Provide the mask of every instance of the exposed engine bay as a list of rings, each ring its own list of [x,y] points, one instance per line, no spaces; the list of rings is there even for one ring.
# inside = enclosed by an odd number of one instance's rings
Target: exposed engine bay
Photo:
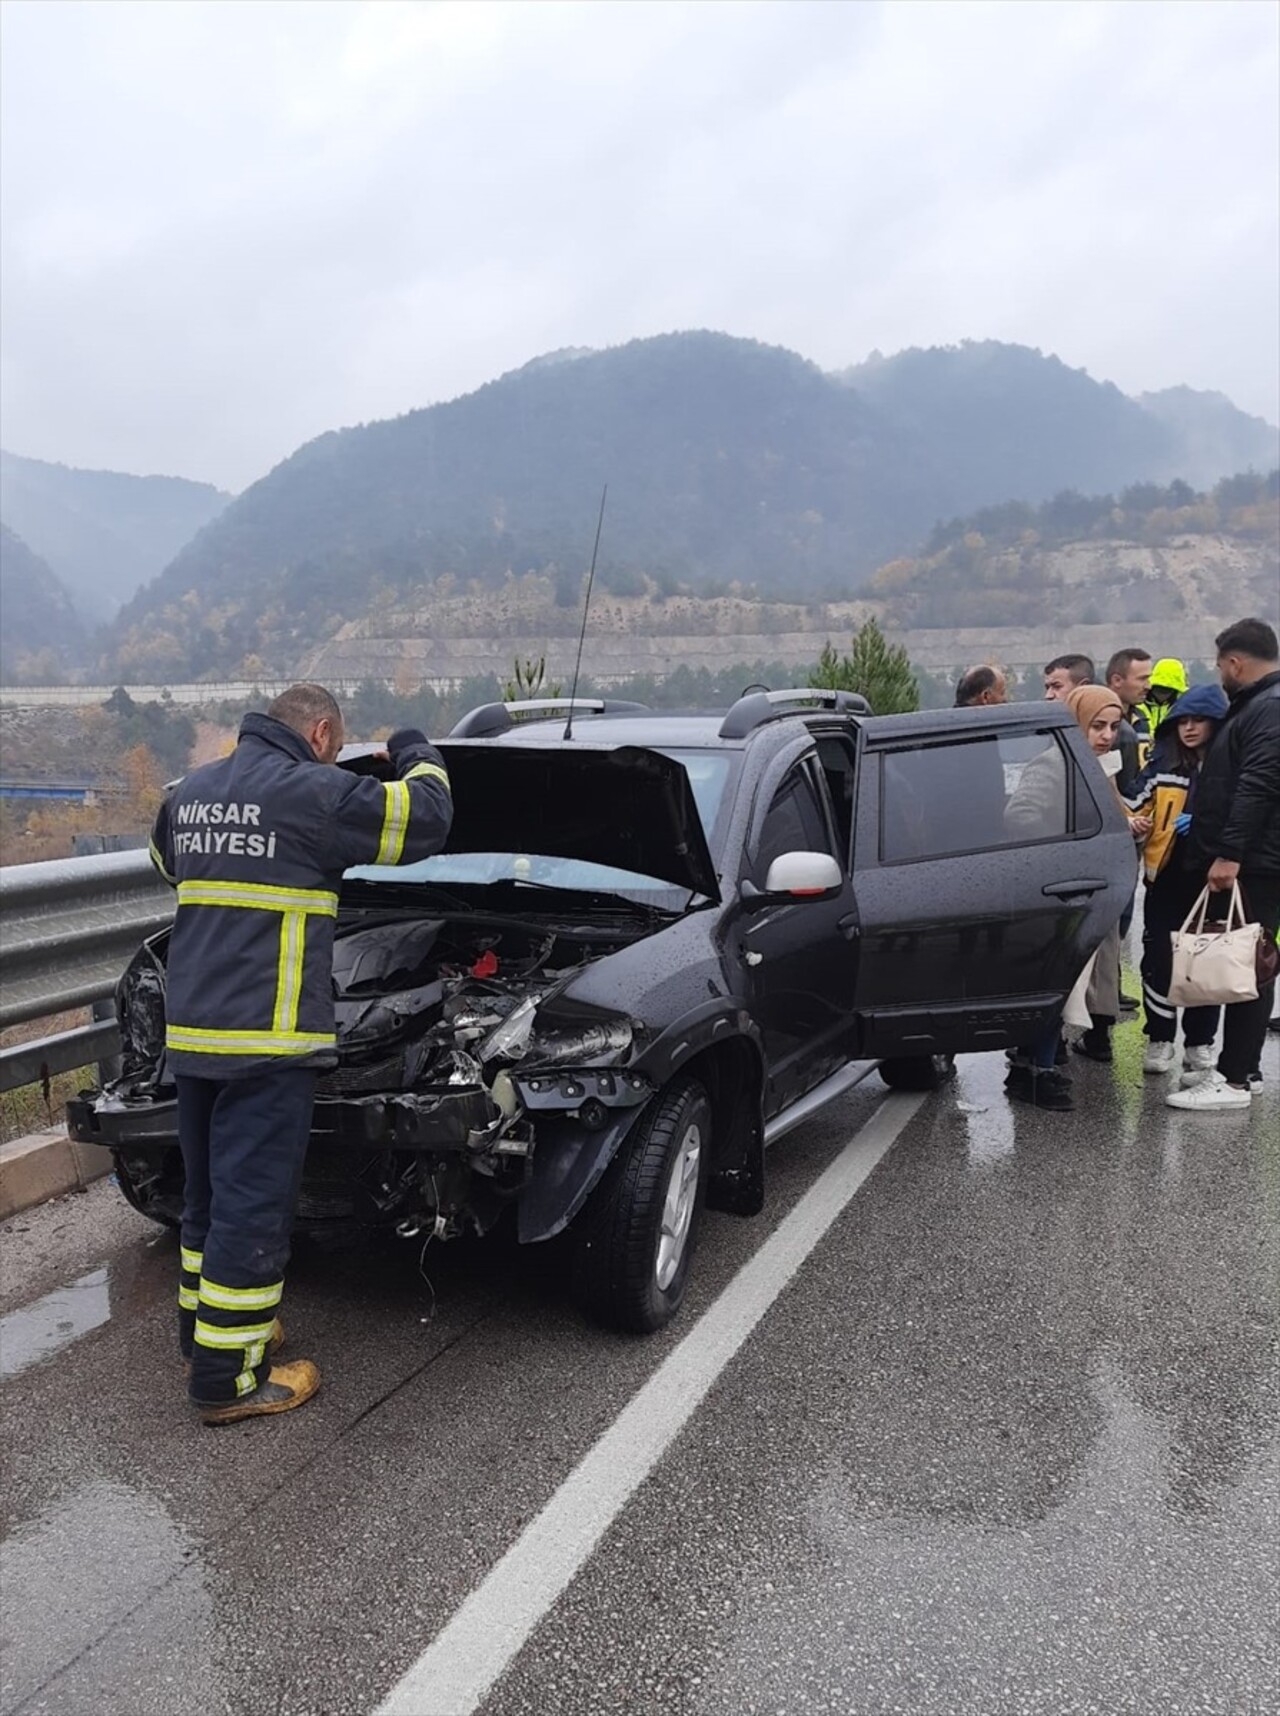
[[[394,919],[341,926],[333,951],[340,1067],[321,1081],[321,1088],[356,1089],[370,1060],[380,1068],[375,1087],[411,1089],[425,1081],[432,1085],[482,1083],[490,1087],[503,1067],[528,1060],[552,1066],[586,1058],[599,1065],[617,1065],[632,1044],[631,1021],[590,1022],[575,1030],[540,1021],[537,1008],[602,949],[598,931],[499,927],[489,930],[470,922]],[[402,1061],[399,1077],[389,1080],[387,1060],[394,1049]]]
[[[298,1216],[302,1226],[395,1221],[403,1237],[426,1231],[444,1239],[469,1227],[483,1232],[526,1182],[535,1141],[535,1125],[567,1120],[596,1132],[644,1104],[653,1091],[648,1079],[626,1070],[645,1033],[637,1020],[575,1006],[562,992],[584,966],[644,933],[635,921],[562,925],[467,916],[431,918],[385,908],[342,913],[332,959],[339,1063],[318,1076],[312,1139]],[[164,966],[168,937],[162,933],[143,946],[120,982],[117,1000],[124,1054],[123,1076],[100,1097],[99,1111],[153,1101],[168,1081],[164,1060]]]

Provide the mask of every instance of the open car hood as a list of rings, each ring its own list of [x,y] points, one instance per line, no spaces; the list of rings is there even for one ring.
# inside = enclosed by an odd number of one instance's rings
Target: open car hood
[[[479,740],[439,742],[453,788],[454,818],[445,853],[516,852],[579,860],[645,875],[718,901],[721,893],[688,776],[680,762],[639,746],[596,748],[573,741],[550,747]],[[372,756],[345,753],[341,764],[358,772],[384,772]]]

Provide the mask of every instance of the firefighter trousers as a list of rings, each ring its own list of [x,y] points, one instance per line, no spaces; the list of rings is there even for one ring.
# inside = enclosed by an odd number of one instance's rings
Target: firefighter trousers
[[[257,1077],[230,1080],[176,1075],[178,1128],[185,1173],[179,1297],[179,1337],[184,1357],[192,1359],[190,1394],[200,1404],[225,1404],[252,1392],[270,1371],[267,1351],[281,1299],[293,1218],[310,1131],[316,1076],[314,1070],[285,1067]]]

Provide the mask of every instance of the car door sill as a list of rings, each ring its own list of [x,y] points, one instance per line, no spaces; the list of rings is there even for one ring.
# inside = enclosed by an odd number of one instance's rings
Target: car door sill
[[[846,1064],[803,1095],[765,1124],[764,1143],[769,1146],[811,1117],[835,1098],[852,1088],[876,1069],[876,1060],[858,1060]]]

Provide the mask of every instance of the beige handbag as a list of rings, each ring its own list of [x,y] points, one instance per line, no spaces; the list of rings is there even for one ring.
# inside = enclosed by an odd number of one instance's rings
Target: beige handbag
[[[1225,922],[1205,924],[1210,891],[1204,888],[1179,931],[1172,932],[1172,974],[1169,990],[1169,1002],[1176,1007],[1219,1005],[1258,999],[1256,956],[1262,930],[1258,923],[1246,924],[1239,885],[1233,886],[1229,911]]]

